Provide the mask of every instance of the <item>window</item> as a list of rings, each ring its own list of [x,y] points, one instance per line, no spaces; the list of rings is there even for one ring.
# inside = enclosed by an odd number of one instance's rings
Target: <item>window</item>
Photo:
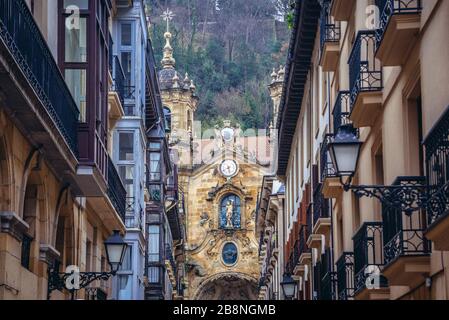
[[[122,23],[121,28],[121,45],[124,46],[131,46],[132,31],[132,27],[131,23]]]
[[[65,31],[63,34],[63,44],[60,48],[63,62],[62,69],[68,87],[77,105],[80,112],[80,116],[79,121],[84,123],[87,122],[87,98],[88,80],[87,76],[88,62],[88,48],[89,44],[87,27],[89,23],[88,14],[89,4],[88,0],[63,0],[62,16],[60,22],[61,26]],[[75,14],[77,15],[75,20]]]
[[[160,168],[160,164],[161,156],[160,152],[150,152],[150,180],[153,181],[159,181],[161,177]]]
[[[148,279],[149,283],[159,283],[160,281],[160,268],[158,267],[149,267],[148,270]]]
[[[79,109],[80,113],[80,122],[86,122],[86,86],[87,88],[86,70],[76,69],[65,69],[65,79],[68,87]]]
[[[28,236],[29,235],[24,234],[22,239],[21,250],[21,265],[25,268],[29,270],[30,270],[30,265],[31,249],[32,237]]]
[[[134,160],[134,133],[126,132],[127,133],[123,132],[119,133],[119,160],[122,161],[130,161]]]
[[[79,22],[77,22],[77,25],[73,25],[73,28],[69,28],[66,26],[71,25],[73,18],[70,16],[66,17],[65,40],[65,61],[73,63],[74,62],[87,62],[87,19],[82,17],[79,18]]]
[[[120,270],[123,271],[127,271],[131,270],[132,272],[132,247],[133,246],[129,245],[128,246],[126,249],[122,265],[120,266]]]
[[[121,300],[131,300],[132,298],[132,275],[118,275],[118,299]]]
[[[149,225],[148,230],[149,235],[148,236],[148,261],[149,263],[154,262],[152,263],[161,261],[160,260],[159,253],[160,255],[160,226],[158,225]]]
[[[122,166],[118,166],[119,170],[119,174],[124,185],[127,193],[127,197],[129,198],[133,198],[134,196],[134,165],[120,165]]]

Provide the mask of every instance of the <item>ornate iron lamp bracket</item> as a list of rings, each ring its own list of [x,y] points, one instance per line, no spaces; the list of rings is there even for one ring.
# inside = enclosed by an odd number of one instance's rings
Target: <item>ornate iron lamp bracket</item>
[[[427,204],[427,194],[428,186],[425,184],[423,179],[408,179],[407,181],[400,184],[396,184],[388,186],[376,185],[361,185],[357,186],[347,185],[344,189],[350,190],[359,198],[363,197],[376,198],[389,208],[399,210],[408,214],[412,214],[412,213],[426,208]]]
[[[88,285],[97,280],[107,280],[116,274],[116,272],[79,272],[63,273],[59,272],[54,268],[50,268],[48,274],[48,298],[49,300],[52,291],[57,290],[61,291],[64,289],[68,290],[71,294],[73,300],[74,296],[74,293],[79,290],[87,287]],[[68,288],[66,284],[71,283],[71,277],[78,277],[78,284],[73,283],[73,288]]]

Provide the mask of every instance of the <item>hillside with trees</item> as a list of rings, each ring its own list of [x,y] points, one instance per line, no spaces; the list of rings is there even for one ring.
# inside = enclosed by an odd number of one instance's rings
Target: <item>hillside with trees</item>
[[[176,15],[171,23],[172,41],[176,63],[176,69],[183,75],[186,71],[197,86],[200,102],[195,119],[203,121],[203,130],[225,119],[229,119],[241,125],[243,129],[250,128],[267,128],[270,120],[271,101],[267,88],[273,68],[285,63],[285,57],[288,47],[290,32],[287,27],[289,0],[147,0],[151,6],[152,31],[151,35],[157,61],[161,61],[166,25],[160,16],[167,7]]]

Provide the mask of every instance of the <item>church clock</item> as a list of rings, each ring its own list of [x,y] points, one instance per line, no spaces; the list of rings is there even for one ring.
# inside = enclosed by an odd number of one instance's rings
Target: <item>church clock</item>
[[[227,159],[223,161],[220,166],[220,171],[223,176],[227,178],[230,178],[235,176],[238,172],[238,165],[236,161]]]

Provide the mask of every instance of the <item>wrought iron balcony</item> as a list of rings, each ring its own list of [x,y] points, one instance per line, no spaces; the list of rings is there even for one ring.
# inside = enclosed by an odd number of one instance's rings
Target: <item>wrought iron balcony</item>
[[[107,300],[107,293],[103,288],[91,287],[87,287],[89,288],[85,288],[85,300]]]
[[[354,254],[351,252],[343,252],[342,256],[338,259],[336,263],[337,271],[337,286],[338,300],[351,300],[354,296]]]
[[[320,167],[321,181],[323,181],[327,179],[328,178],[333,178],[337,176],[331,158],[329,154],[329,144],[331,141],[334,135],[332,134],[326,134],[320,149]]]
[[[123,107],[124,105],[125,93],[125,85],[126,79],[120,60],[117,56],[114,56],[114,62],[113,83],[112,90],[116,92],[117,93],[122,104]]]
[[[324,0],[320,20],[320,37],[321,59],[320,64],[325,72],[331,71],[335,71],[338,64],[338,59],[340,54],[340,48],[339,44],[341,35],[341,29],[339,21],[334,21],[333,17],[330,14],[330,0]]]
[[[307,237],[310,237],[313,233],[313,206],[311,202],[308,207],[306,213],[306,233]],[[306,240],[307,242],[307,239]]]
[[[79,110],[71,94],[47,44],[40,31],[25,1],[21,0],[4,0],[0,2],[0,40],[7,49],[16,62],[18,67],[30,85],[48,114],[64,139],[74,154],[78,154],[78,150],[77,146]],[[25,123],[26,126],[30,126],[30,123]]]
[[[394,206],[389,206],[384,202],[382,206],[383,228],[384,252],[385,266],[391,263],[403,256],[415,256],[428,255],[430,251],[430,244],[424,235],[427,226],[426,215],[423,210],[401,210]],[[407,201],[413,203],[425,194],[426,190],[426,179],[422,177],[399,177],[392,185],[415,185],[420,194],[401,194],[400,191],[385,195],[393,204],[399,201],[404,202]]]
[[[349,118],[351,109],[350,96],[350,91],[340,91],[338,94],[333,111],[333,133],[337,133],[338,129],[343,125],[351,123]]]
[[[427,180],[429,185],[428,206],[427,212],[428,222],[428,228],[426,237],[434,242],[435,249],[444,251],[449,250],[449,242],[447,238],[449,221],[449,106],[440,119],[429,133],[424,142],[425,149]]]
[[[382,274],[384,264],[383,253],[383,237],[382,222],[365,222],[353,237],[354,247],[354,270],[355,278],[354,282],[356,295],[365,289],[378,289],[388,287],[388,281]]]
[[[313,222],[314,226],[313,229],[314,233],[319,234],[323,234],[327,236],[330,231],[330,226],[331,224],[329,210],[329,200],[324,198],[322,191],[323,184],[319,183],[314,191],[313,198]]]
[[[407,52],[417,39],[416,35],[421,27],[420,22],[420,14],[422,10],[422,0],[376,0],[376,4],[381,12],[379,27],[376,31],[376,37],[377,51],[376,55],[382,62],[384,66],[394,66],[402,64],[407,57]]]
[[[108,61],[109,65],[109,70],[111,77],[113,74],[114,63],[113,46],[113,39],[111,34],[109,32],[109,57]]]
[[[324,253],[319,261],[314,268],[314,287],[315,295],[316,299],[321,300],[336,300],[336,285],[337,287],[336,278],[337,280],[336,274],[333,270],[333,266],[330,249],[328,248]]]
[[[350,91],[351,113],[350,118],[354,123],[356,127],[370,126],[380,112],[380,107],[382,103],[383,76],[381,62],[375,58],[376,47],[375,36],[375,31],[360,31],[358,34],[348,62],[350,73]]]
[[[108,173],[107,177],[108,187],[108,195],[114,207],[124,223],[125,223],[126,205],[126,190],[122,182],[115,166],[111,158],[108,156]]]

